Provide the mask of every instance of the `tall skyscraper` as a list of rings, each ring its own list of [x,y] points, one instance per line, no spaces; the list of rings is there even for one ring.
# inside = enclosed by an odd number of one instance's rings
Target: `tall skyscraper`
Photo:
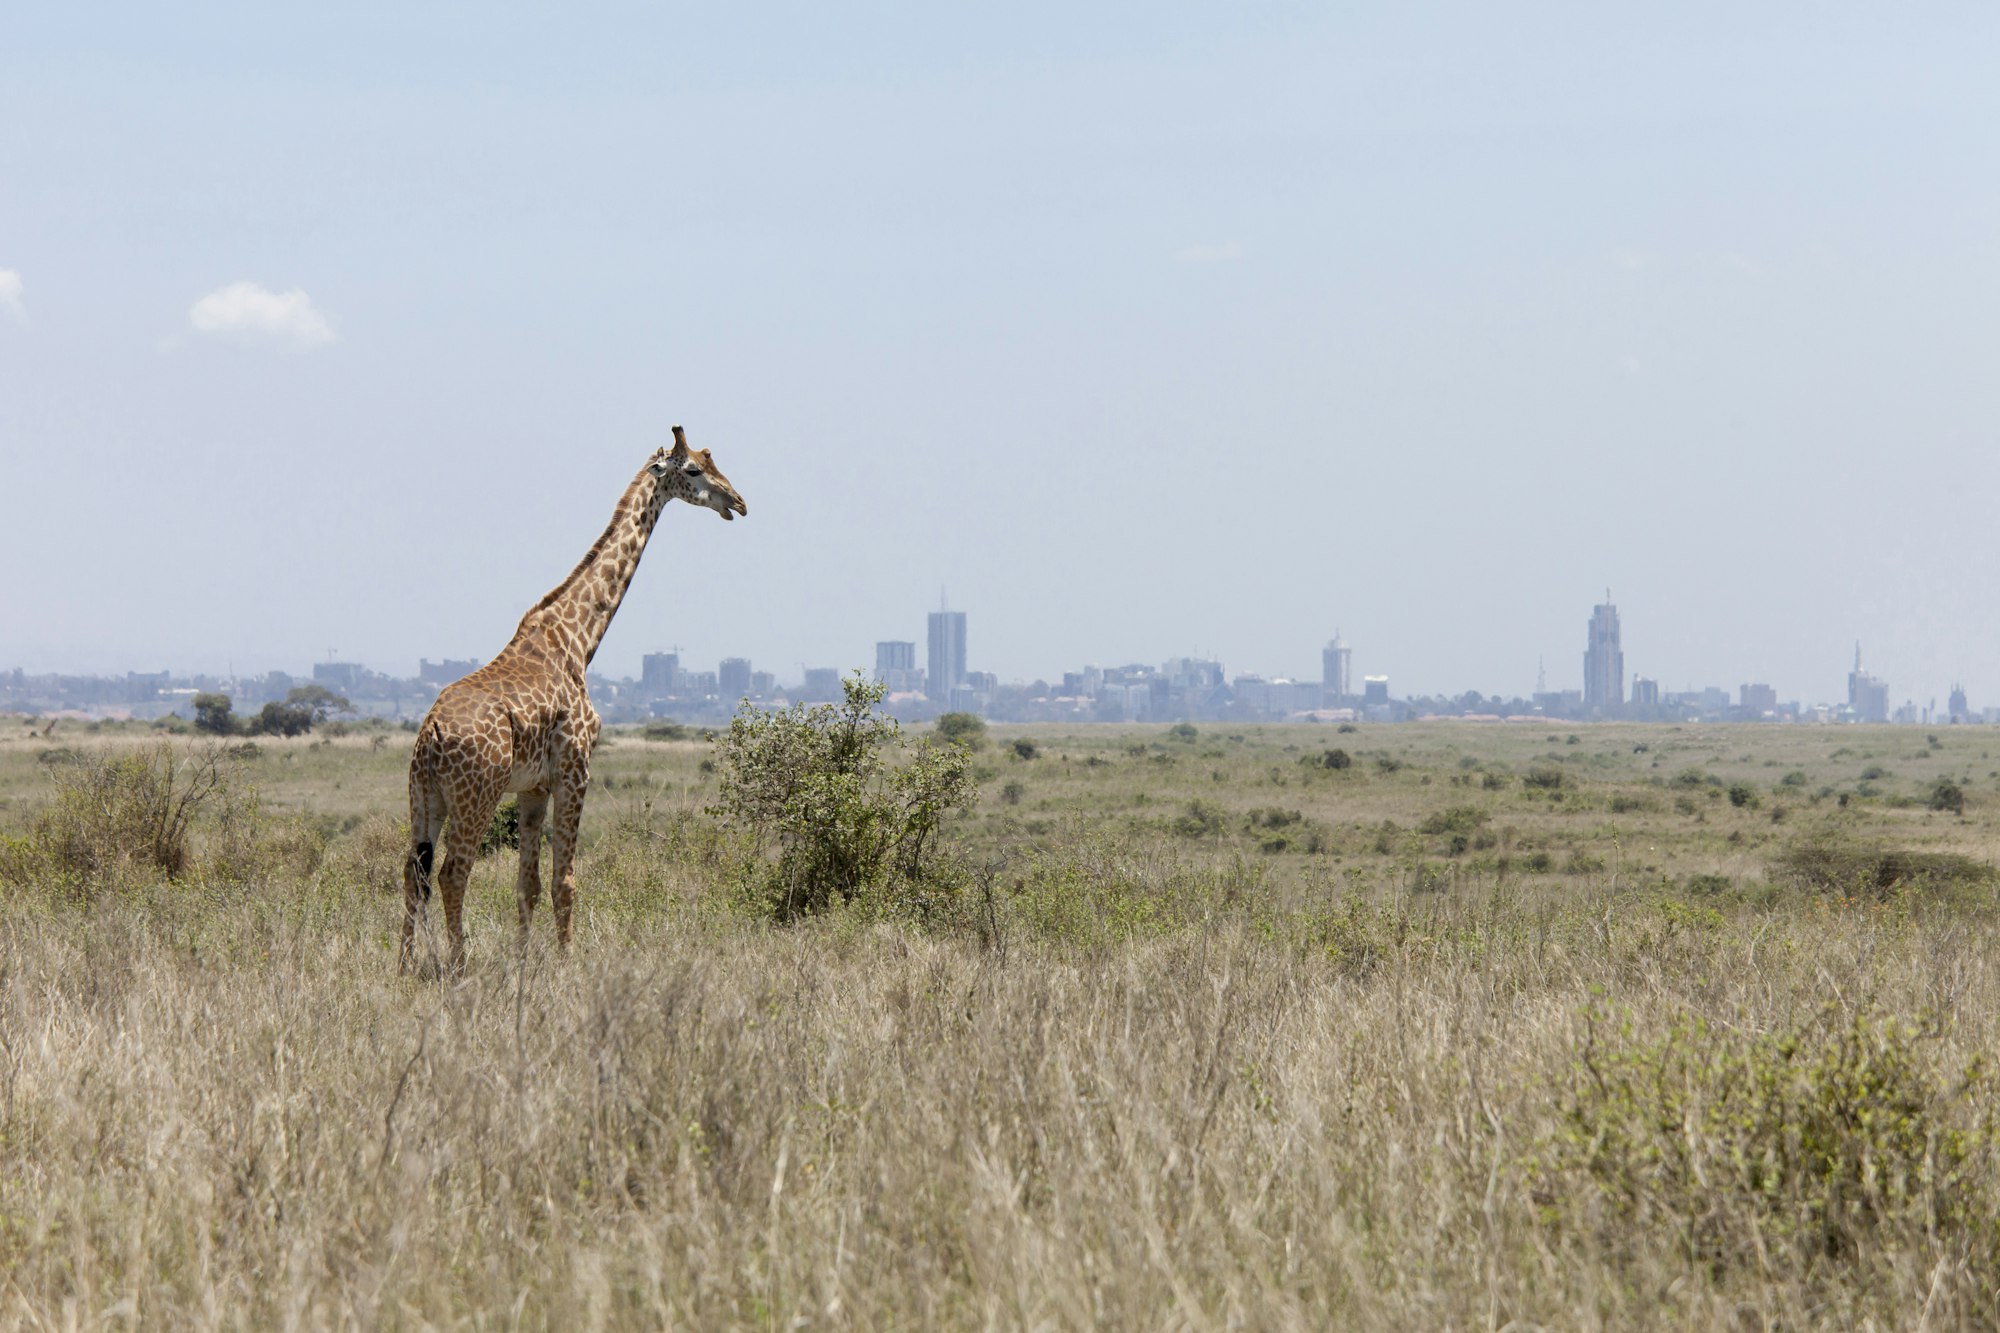
[[[1856,643],[1854,668],[1848,677],[1849,705],[1858,720],[1866,722],[1887,722],[1889,713],[1889,687],[1886,681],[1875,677],[1863,670],[1860,644]]]
[[[1621,709],[1624,702],[1624,671],[1619,619],[1608,588],[1606,602],[1595,606],[1589,626],[1588,646],[1584,658],[1584,705],[1587,710],[1609,715]]]
[[[658,698],[672,695],[678,692],[680,672],[677,653],[649,653],[642,657],[641,687],[648,697]]]
[[[916,644],[908,641],[879,641],[876,645],[875,677],[893,694],[913,688],[917,674],[916,661]]]
[[[941,594],[941,609],[928,615],[928,645],[926,694],[930,699],[949,704],[954,689],[963,684],[966,671],[966,614],[947,610]]]
[[[1351,650],[1336,629],[1336,634],[1323,650],[1323,692],[1326,705],[1337,705],[1351,694]]]
[[[752,672],[751,660],[740,658],[724,658],[719,665],[717,674],[719,695],[727,702],[732,704],[749,695]]]

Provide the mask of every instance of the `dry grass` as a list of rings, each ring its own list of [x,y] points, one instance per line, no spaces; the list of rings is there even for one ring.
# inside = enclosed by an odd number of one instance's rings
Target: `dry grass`
[[[1958,821],[1868,797],[1800,805],[1787,824],[1649,779],[1625,732],[1554,801],[1531,789],[1477,785],[1492,767],[1523,773],[1549,743],[1481,733],[1474,754],[1448,728],[1363,733],[1347,774],[1296,763],[1337,739],[1322,728],[1200,740],[1156,764],[1157,733],[1035,734],[1042,758],[983,760],[1029,789],[1018,806],[989,801],[964,834],[993,872],[960,926],[919,933],[862,910],[779,930],[747,914],[701,821],[700,746],[619,741],[593,803],[574,953],[512,959],[509,867],[494,857],[474,877],[472,968],[460,982],[394,976],[393,832],[376,817],[402,758],[348,743],[312,754],[307,795],[267,755],[251,765],[272,808],[328,824],[323,857],[217,861],[85,899],[29,877],[5,885],[0,921],[0,1324],[697,1326],[1808,1327],[1993,1325],[2000,1187],[1992,1156],[1996,1094],[1977,1062],[2000,1038],[2000,950],[1987,883],[1846,897],[1765,881],[1776,853],[1844,818],[1864,837],[1990,861],[1990,782]],[[1324,842],[1269,851],[1268,808],[1297,809]],[[1221,829],[1190,839],[1169,830],[1195,798],[1222,810]],[[1774,753],[1785,770],[1850,765],[1821,754]],[[1733,747],[1803,744],[1788,733],[1734,733]],[[1928,775],[1907,757],[1887,764],[1913,788]],[[1443,882],[1412,878],[1416,863],[1456,868]]]

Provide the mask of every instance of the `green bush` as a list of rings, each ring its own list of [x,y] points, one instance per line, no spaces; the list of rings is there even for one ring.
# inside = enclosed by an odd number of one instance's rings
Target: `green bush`
[[[1760,799],[1755,789],[1749,783],[1739,782],[1730,785],[1727,790],[1728,799],[1733,807],[1755,809],[1760,803]]]
[[[1033,741],[1024,737],[1013,741],[1011,747],[1016,758],[1026,761],[1031,761],[1037,758],[1039,752],[1037,747]]]
[[[1320,763],[1327,769],[1338,771],[1349,770],[1352,765],[1352,758],[1344,748],[1333,748],[1325,751],[1321,757]]]
[[[1489,812],[1478,807],[1458,806],[1434,813],[1425,819],[1419,826],[1419,831],[1429,835],[1452,834],[1471,834],[1491,820]]]
[[[1552,791],[1561,789],[1565,784],[1565,775],[1561,769],[1550,765],[1535,765],[1523,778],[1524,785],[1531,789]]]
[[[1169,728],[1167,733],[1170,738],[1176,741],[1186,743],[1192,743],[1199,737],[1198,729],[1191,723],[1183,721]]]
[[[1965,801],[1963,788],[1956,782],[1950,779],[1939,779],[1931,788],[1927,798],[1928,808],[1934,811],[1947,812],[1963,816]]]
[[[1560,1103],[1560,1125],[1541,1158],[1542,1187],[1579,1231],[1666,1240],[1714,1272],[1747,1265],[1769,1277],[1772,1264],[1803,1274],[1914,1237],[1931,1237],[1991,1274],[1997,1257],[1988,1183],[1996,1167],[1993,1078],[1976,1056],[1962,1067],[1942,1058],[1913,1029],[1868,1010],[1830,1008],[1783,1031],[1760,1033],[1680,1015],[1659,1036],[1643,1037],[1596,1006],[1585,1012],[1580,1056]]]
[[[1220,808],[1210,803],[1197,799],[1190,802],[1184,814],[1176,818],[1171,825],[1172,832],[1181,837],[1196,839],[1220,835],[1226,827],[1225,815]]]
[[[2000,877],[1992,865],[1958,853],[1906,850],[1875,841],[1851,837],[1835,829],[1821,828],[1800,838],[1774,858],[1773,875],[1810,890],[1850,896],[1884,895],[1903,889],[1951,889],[1984,886]]]
[[[865,894],[882,893],[886,907],[924,914],[954,895],[953,867],[939,845],[946,816],[970,806],[978,794],[963,744],[920,742],[906,754],[897,721],[875,711],[887,688],[856,673],[843,681],[844,701],[768,712],[742,707],[716,745],[720,772],[719,799],[713,808],[726,824],[749,834],[755,854],[752,875],[767,908],[781,921],[816,914]]]
[[[520,844],[518,799],[506,799],[496,808],[482,841],[480,850],[482,854],[490,853],[504,848],[517,850]]]

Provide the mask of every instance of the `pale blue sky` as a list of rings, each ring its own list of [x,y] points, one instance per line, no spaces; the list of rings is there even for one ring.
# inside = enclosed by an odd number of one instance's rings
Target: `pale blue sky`
[[[921,639],[940,584],[969,615],[971,665],[1013,677],[1210,651],[1235,670],[1312,674],[1335,626],[1397,692],[1527,692],[1544,654],[1551,686],[1579,685],[1586,618],[1609,584],[1624,616],[1627,667],[1673,687],[1769,680],[1785,698],[1839,698],[1857,637],[1897,700],[1938,698],[1959,677],[1979,704],[2000,703],[2000,615],[1990,594],[2000,485],[2000,13],[1989,6],[1678,5],[1644,17],[1605,6],[1014,5],[975,15],[947,6],[349,7],[316,18],[265,6],[42,6],[8,16],[0,60],[0,669],[301,669],[326,651],[406,674],[419,656],[488,657],[595,537],[620,489],[676,420],[717,456],[751,506],[747,522],[670,511],[599,660],[614,675],[677,643],[694,665],[739,653],[772,670],[868,663],[877,638]]]

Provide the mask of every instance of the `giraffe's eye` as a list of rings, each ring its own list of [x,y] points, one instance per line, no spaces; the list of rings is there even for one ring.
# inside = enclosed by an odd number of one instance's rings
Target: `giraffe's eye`
[[[703,468],[698,464],[692,463],[684,464],[682,469],[684,473],[690,476],[697,476],[701,474]]]

